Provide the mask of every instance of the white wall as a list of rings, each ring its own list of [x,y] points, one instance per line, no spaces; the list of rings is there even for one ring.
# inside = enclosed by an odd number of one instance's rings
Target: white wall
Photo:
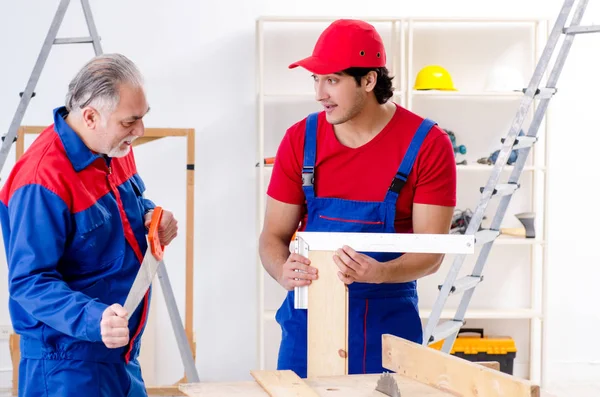
[[[202,380],[249,379],[249,370],[256,367],[256,268],[255,169],[255,19],[262,15],[405,16],[513,16],[555,18],[562,2],[555,0],[485,2],[479,1],[413,1],[383,0],[375,3],[307,0],[302,2],[229,0],[215,2],[174,0],[170,1],[91,1],[105,52],[122,52],[134,60],[145,74],[152,111],[145,124],[149,127],[190,127],[196,129],[195,327],[198,350],[197,363]],[[600,217],[593,209],[595,198],[589,193],[597,179],[594,160],[600,140],[595,122],[598,58],[599,35],[577,38],[559,85],[559,93],[552,105],[549,226],[548,293],[546,368],[555,382],[600,380],[600,348],[594,340],[600,321],[597,305],[600,255],[594,249],[595,227]],[[18,94],[25,86],[58,1],[24,0],[17,2],[2,1],[0,23],[0,131],[6,131],[19,101]],[[137,151],[138,166],[148,186],[148,195],[162,205],[173,210],[180,221],[182,235],[167,251],[167,260],[179,302],[183,311],[185,206],[184,141],[171,139],[141,147]],[[61,105],[69,78],[92,54],[90,45],[54,48],[23,123],[43,125],[51,122],[51,109]],[[181,366],[161,300],[156,317],[157,333],[162,340],[156,345],[156,378],[158,383],[176,382],[181,374]],[[73,3],[60,33],[78,37],[85,33],[78,2]],[[0,325],[7,324],[5,266],[0,266],[0,300]],[[588,7],[587,22],[600,21],[600,7],[594,3]],[[0,367],[5,366],[5,347],[0,340]],[[12,163],[8,162],[2,173],[3,180]]]

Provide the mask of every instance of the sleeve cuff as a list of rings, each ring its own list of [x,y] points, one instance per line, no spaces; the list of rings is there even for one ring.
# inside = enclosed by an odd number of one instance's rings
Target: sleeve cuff
[[[102,317],[103,312],[108,308],[108,305],[95,301],[91,301],[86,307],[86,336],[89,341],[96,342],[101,342],[102,340],[100,324]]]
[[[147,213],[155,208],[157,206],[151,200],[147,199],[144,198],[143,201],[144,209],[144,213]]]

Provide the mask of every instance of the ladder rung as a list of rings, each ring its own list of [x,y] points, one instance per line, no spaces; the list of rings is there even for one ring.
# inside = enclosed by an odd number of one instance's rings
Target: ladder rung
[[[591,25],[589,26],[576,26],[565,28],[563,29],[563,33],[568,34],[574,34],[591,33],[595,33],[600,32],[600,25]]]
[[[478,246],[494,241],[500,234],[499,230],[484,229],[475,233],[475,244]]]
[[[429,343],[434,343],[438,341],[442,340],[453,334],[458,332],[463,325],[463,321],[453,319],[445,322],[438,326],[434,331],[429,339]]]
[[[17,141],[19,139],[15,136],[13,139],[13,143]],[[6,135],[5,135],[1,137],[1,139],[3,142],[6,138]]]
[[[542,88],[538,88],[534,94],[535,99],[536,98],[545,99],[551,98],[557,91],[557,89],[553,87],[544,87]],[[523,93],[526,93],[526,88],[522,89]]]
[[[537,142],[538,138],[536,137],[524,136],[520,136],[515,139],[512,149],[513,150],[517,150],[530,147],[534,145],[533,144]],[[505,142],[505,138],[502,138],[501,141],[503,143]]]
[[[457,294],[475,287],[483,280],[483,276],[474,276],[470,275],[455,281],[454,285],[450,288],[450,294]],[[442,285],[438,285],[438,289],[441,291]]]
[[[74,37],[72,38],[57,38],[54,40],[54,44],[69,44],[88,43],[93,43],[93,41],[92,37]]]
[[[492,194],[492,195],[499,196],[504,196],[513,194],[519,187],[520,186],[516,183],[510,183],[506,184],[498,184],[494,190]],[[481,187],[479,192],[483,193],[484,191],[484,187]]]

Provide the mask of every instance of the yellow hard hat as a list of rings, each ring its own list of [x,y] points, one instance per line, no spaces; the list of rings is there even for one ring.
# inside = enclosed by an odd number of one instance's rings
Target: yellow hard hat
[[[454,86],[449,72],[443,67],[436,65],[429,65],[422,68],[419,72],[416,77],[414,88],[416,90],[445,90],[454,91],[458,90]]]

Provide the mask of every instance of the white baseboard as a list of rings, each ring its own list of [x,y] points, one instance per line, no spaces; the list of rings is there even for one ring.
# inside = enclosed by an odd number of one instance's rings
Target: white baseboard
[[[545,383],[550,386],[553,384],[578,383],[595,383],[600,385],[600,361],[596,361],[592,362],[556,362],[547,364],[546,379]]]

